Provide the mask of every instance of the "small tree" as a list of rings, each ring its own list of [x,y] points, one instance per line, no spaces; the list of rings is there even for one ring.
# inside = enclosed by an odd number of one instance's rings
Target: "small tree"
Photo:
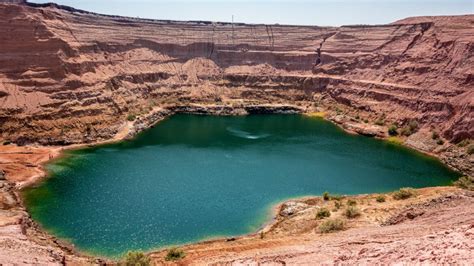
[[[396,136],[398,135],[397,126],[395,125],[391,125],[388,130],[389,135],[392,136]]]

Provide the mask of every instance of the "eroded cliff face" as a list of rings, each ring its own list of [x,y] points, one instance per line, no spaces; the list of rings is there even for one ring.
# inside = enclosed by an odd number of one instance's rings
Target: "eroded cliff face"
[[[127,116],[145,114],[154,108],[180,104],[201,103],[219,103],[225,105],[256,103],[288,103],[311,109],[317,105],[330,108],[333,103],[345,106],[354,115],[375,119],[381,117],[388,123],[406,124],[410,120],[417,120],[421,128],[438,131],[449,141],[455,142],[474,137],[474,15],[450,17],[428,17],[407,19],[388,25],[372,26],[323,27],[229,24],[221,23],[160,21],[108,16],[62,9],[54,6],[35,7],[0,4],[0,139],[21,143],[61,144],[89,142],[112,138],[125,123]]]

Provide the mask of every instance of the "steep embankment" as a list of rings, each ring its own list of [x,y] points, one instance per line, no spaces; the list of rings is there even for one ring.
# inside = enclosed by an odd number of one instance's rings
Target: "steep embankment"
[[[472,27],[474,16],[420,18],[402,21],[391,25],[371,26],[317,27],[231,24],[204,22],[183,22],[144,20],[67,11],[53,7],[36,8],[24,6],[0,5],[0,47],[0,126],[2,139],[21,143],[78,143],[110,138],[118,131],[128,114],[144,114],[152,107],[172,103],[192,103],[221,102],[231,104],[242,100],[269,103],[281,102],[308,105],[323,99],[347,106],[372,120],[384,114],[386,123],[395,122],[402,125],[415,118],[421,126],[436,129],[448,140],[456,142],[473,136],[474,34]]]

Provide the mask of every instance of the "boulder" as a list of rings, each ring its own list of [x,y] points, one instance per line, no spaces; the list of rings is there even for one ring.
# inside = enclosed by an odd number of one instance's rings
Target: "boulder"
[[[284,203],[281,208],[280,213],[281,216],[290,216],[303,210],[309,207],[308,206],[308,205],[304,203],[298,202],[291,201]]]

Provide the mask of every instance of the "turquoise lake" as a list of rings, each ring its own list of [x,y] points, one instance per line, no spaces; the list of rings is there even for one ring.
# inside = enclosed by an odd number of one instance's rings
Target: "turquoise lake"
[[[459,176],[434,159],[398,145],[366,137],[347,134],[336,126],[321,119],[298,115],[257,115],[234,117],[175,115],[163,121],[129,141],[72,151],[47,166],[50,178],[24,192],[25,202],[33,218],[54,235],[68,240],[81,250],[104,256],[118,256],[129,250],[145,250],[197,241],[215,237],[240,235],[255,231],[271,218],[271,206],[285,199],[308,195],[319,195],[325,191],[340,194],[354,194],[392,191],[402,187],[424,187],[446,185]]]

